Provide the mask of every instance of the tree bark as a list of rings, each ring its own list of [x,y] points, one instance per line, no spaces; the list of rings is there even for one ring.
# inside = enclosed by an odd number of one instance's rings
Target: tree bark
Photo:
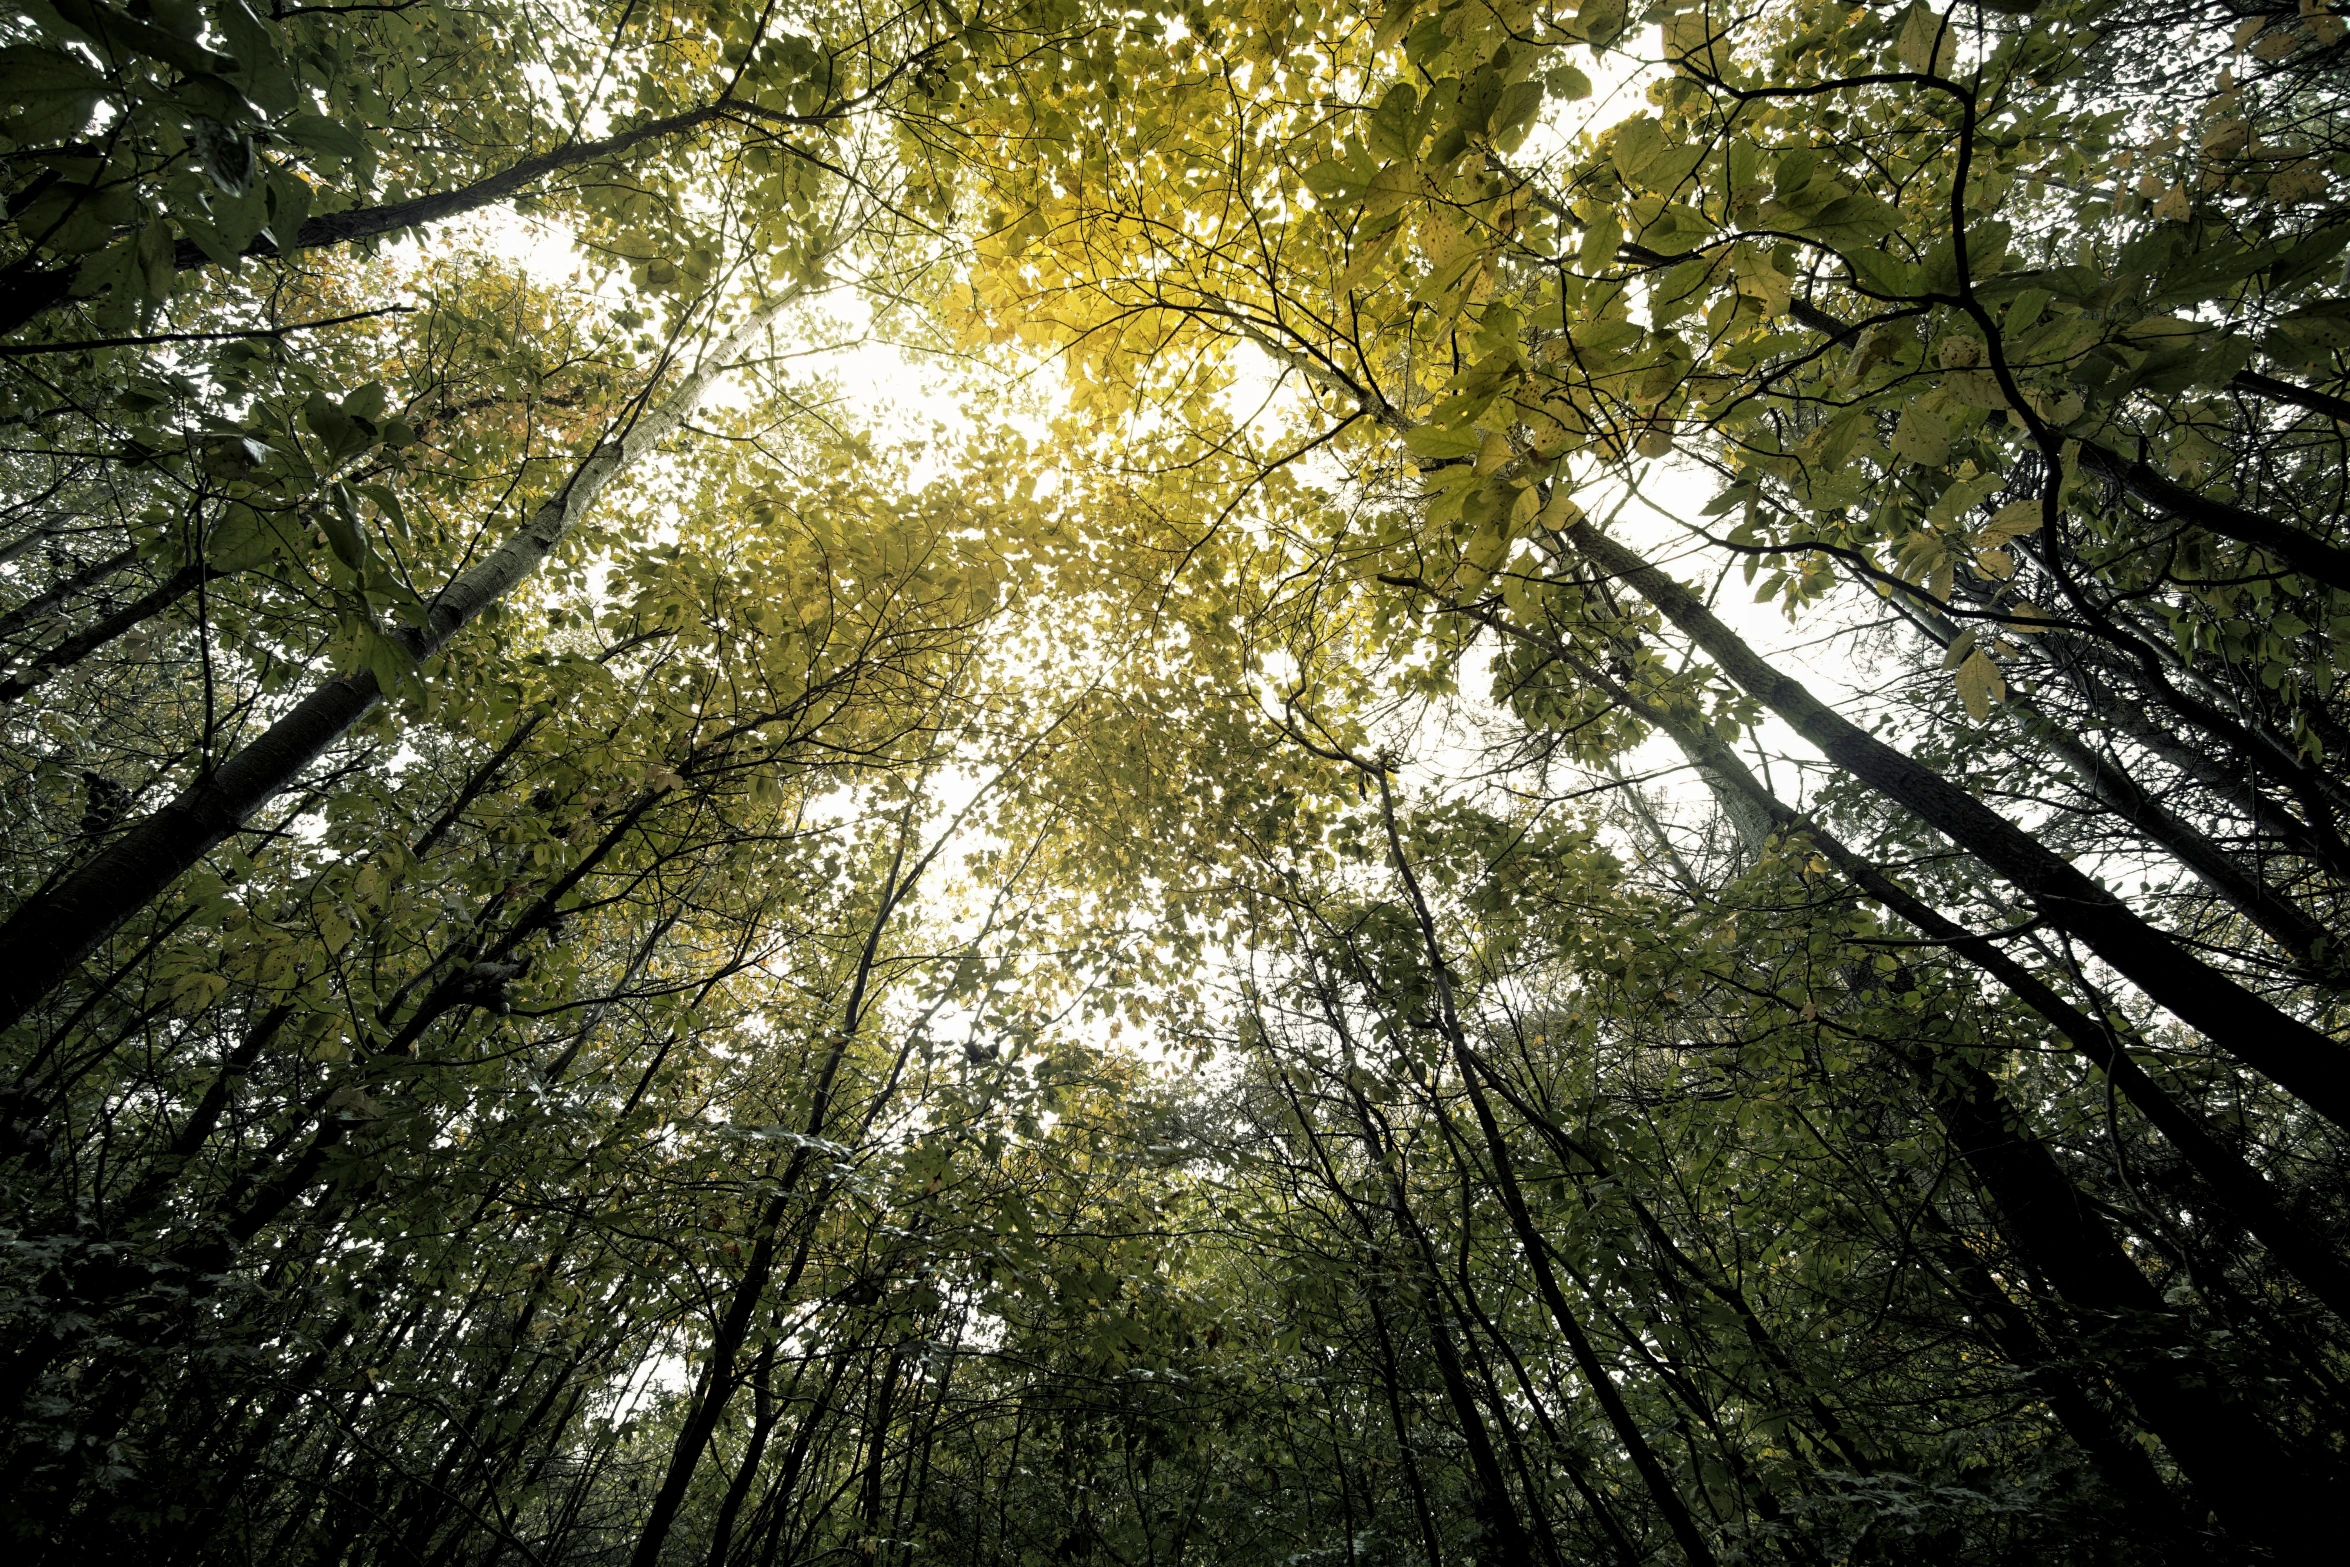
[[[754,106],[725,99],[661,118],[593,142],[571,144],[518,160],[502,170],[452,190],[415,197],[405,201],[308,217],[289,246],[258,237],[240,253],[240,258],[260,259],[380,237],[472,212],[506,200],[546,176],[623,154],[648,142],[686,133],[729,115],[765,116]],[[78,266],[34,269],[6,282],[5,302],[0,302],[0,336],[7,336],[69,301]],[[214,264],[204,250],[184,238],[175,246],[174,265],[183,272]]]
[[[0,984],[0,1029],[10,1026],[64,982],[121,923],[156,897],[284,790],[376,705],[383,695],[371,668],[336,677],[313,690],[263,734],[51,888],[20,906],[0,929],[0,944],[12,957]],[[493,552],[447,584],[399,640],[409,656],[420,663],[439,651],[464,625],[536,571],[613,481],[679,428],[714,382],[797,295],[796,289],[755,313],[716,347],[659,406],[636,416],[621,435],[585,458],[564,488]]]
[[[203,582],[227,574],[207,565],[196,564],[184,567],[145,594],[35,656],[21,672],[0,683],[0,708],[15,703],[112,641],[171,606]]]
[[[1598,569],[1631,585],[1714,661],[1732,681],[1769,707],[1849,775],[1902,806],[1994,869],[2027,896],[2050,923],[2077,936],[2154,1000],[2244,1063],[2263,1073],[2338,1126],[2350,1127],[2350,1051],[2199,960],[2143,920],[2107,890],[1942,776],[1858,728],[1762,659],[1689,590],[1584,520],[1567,527],[1565,537]]]

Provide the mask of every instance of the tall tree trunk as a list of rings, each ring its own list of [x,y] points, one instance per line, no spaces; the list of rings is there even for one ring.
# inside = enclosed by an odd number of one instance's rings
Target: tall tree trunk
[[[1584,520],[1565,529],[1565,536],[1598,570],[1628,583],[1715,661],[1729,678],[1776,713],[1849,775],[1909,810],[1995,870],[2031,899],[2049,923],[2077,937],[2164,1007],[2244,1063],[2265,1074],[2339,1126],[2350,1127],[2350,1051],[2193,956],[2072,865],[1940,775],[1852,724],[1760,657],[1689,590]]]
[[[754,1404],[752,1425],[743,1456],[713,1524],[706,1567],[724,1567],[731,1544],[736,1519],[757,1478],[760,1464],[779,1412],[770,1385],[775,1347],[772,1339],[764,1345],[750,1375]]]
[[[2329,932],[2260,874],[2161,803],[2116,761],[2101,754],[2021,692],[2010,691],[2006,704],[2030,721],[2034,735],[2058,754],[2086,792],[2149,841],[2167,852],[2286,951],[2313,977],[2328,968],[2320,955],[2329,942]],[[1957,628],[1923,605],[1909,611],[1935,641],[1947,648],[1959,633]]]
[[[115,928],[161,893],[286,788],[380,700],[382,694],[371,668],[337,677],[316,688],[263,734],[51,888],[19,907],[0,928],[0,945],[13,959],[0,979],[0,1029],[11,1025],[64,982]],[[621,433],[582,462],[562,490],[498,548],[447,584],[427,607],[422,623],[406,629],[398,640],[419,664],[440,650],[458,630],[538,569],[611,483],[678,429],[714,383],[797,296],[795,289],[750,316],[656,407],[639,412]]]
[[[1391,861],[1407,893],[1435,987],[1439,1023],[1450,1046],[1492,1165],[1503,1208],[1541,1297],[1587,1385],[1627,1453],[1690,1567],[1711,1567],[1716,1558],[1687,1503],[1657,1457],[1558,1284],[1547,1245],[1534,1224],[1516,1175],[1516,1168],[1475,1067],[1456,1006],[1450,969],[1435,924],[1398,831],[1387,770],[1356,763],[1370,774],[1380,794],[1382,818]]]
[[[2125,1393],[2232,1536],[2277,1551],[2282,1559],[2331,1528],[2323,1476],[2307,1472],[2250,1410],[2225,1393],[2219,1372],[2184,1354],[2185,1328],[2040,1142],[2015,1126],[1988,1075],[1952,1054],[1915,1051],[1911,1067],[1958,1152],[1992,1199],[2002,1231],[2017,1251],[2087,1324],[2098,1361]]]
[[[0,682],[0,708],[10,705],[49,682],[90,655],[176,603],[203,582],[227,574],[206,565],[194,564],[182,568],[146,593],[34,656],[18,673]]]
[[[0,641],[13,637],[37,623],[53,609],[86,589],[128,567],[139,557],[136,548],[126,549],[75,571],[0,617]]]
[[[779,118],[751,103],[723,100],[664,117],[593,142],[575,143],[523,158],[502,170],[458,188],[396,202],[323,214],[306,219],[288,247],[260,237],[246,247],[241,257],[262,258],[376,238],[455,217],[501,203],[549,175],[616,157],[650,142],[686,134],[723,118]],[[77,267],[29,268],[0,281],[0,336],[11,334],[70,300]],[[180,272],[214,265],[208,253],[185,238],[175,246],[174,263]],[[782,117],[794,123],[807,123],[796,117]]]
[[[841,1018],[813,1085],[801,1137],[759,1217],[750,1254],[703,1361],[703,1369],[679,1429],[662,1482],[636,1540],[631,1567],[656,1567],[668,1533],[682,1507],[699,1462],[735,1388],[734,1368],[773,1271],[783,1222],[814,1159],[812,1148],[827,1126],[839,1071],[863,1021],[883,935],[897,907],[937,853],[936,846],[909,869],[904,866],[903,836],[853,977]],[[800,1258],[792,1269],[795,1277],[808,1252],[824,1199],[821,1195],[803,1220]]]
[[[1395,1434],[1400,1466],[1403,1470],[1426,1556],[1427,1567],[1443,1567],[1443,1551],[1425,1485],[1411,1441],[1410,1426],[1403,1406],[1399,1367],[1386,1315],[1374,1293],[1366,1300],[1380,1354],[1380,1378],[1385,1402]]]

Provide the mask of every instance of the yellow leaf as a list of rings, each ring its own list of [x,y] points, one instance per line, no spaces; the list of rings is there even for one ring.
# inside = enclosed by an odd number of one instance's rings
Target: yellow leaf
[[[1987,719],[1992,703],[2004,700],[2005,690],[2004,681],[1997,667],[1983,652],[1973,652],[1960,665],[1955,676],[1958,691],[1970,714],[1978,720]]]
[[[1984,546],[1996,546],[2035,531],[2042,526],[2044,518],[2043,502],[2037,498],[2016,501],[2000,509],[1978,536]]]

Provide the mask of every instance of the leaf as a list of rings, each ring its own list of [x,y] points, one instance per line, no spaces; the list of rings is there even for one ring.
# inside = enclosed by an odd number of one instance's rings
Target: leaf
[[[335,556],[354,571],[363,570],[367,559],[367,548],[355,520],[343,514],[339,508],[329,507],[320,508],[318,521]]]
[[[1939,75],[1947,75],[1955,57],[1955,26],[1919,2],[1911,7],[1897,42],[1896,51],[1901,63],[1910,71]]]
[[[1431,424],[1421,424],[1404,433],[1405,446],[1417,455],[1433,458],[1475,457],[1481,451],[1485,438],[1483,434],[1474,430],[1457,430]]]
[[[1801,221],[1800,228],[1833,246],[1857,246],[1895,232],[1901,227],[1900,215],[1892,206],[1875,196],[1863,193],[1850,193],[1830,200],[1809,218]]]
[[[144,298],[151,303],[159,305],[169,299],[178,277],[172,230],[167,223],[156,221],[143,226],[137,237],[136,250],[138,265],[137,276]]]
[[[1957,689],[1970,715],[1979,721],[1987,718],[1992,704],[2004,700],[2005,692],[2004,680],[1996,665],[1982,651],[1974,651],[1960,664],[1955,677]]]
[[[1979,541],[1987,545],[1996,545],[2024,536],[2041,528],[2044,520],[2044,503],[2036,497],[2013,502],[2001,508],[1978,534]]]
[[[252,569],[268,560],[276,552],[278,538],[251,507],[241,504],[231,504],[206,541],[205,558],[217,569],[231,574]]]
[[[1416,89],[1410,83],[1397,83],[1388,90],[1370,117],[1365,129],[1366,139],[1371,147],[1387,158],[1403,161],[1417,160],[1429,117]]]
[[[227,988],[229,981],[224,975],[206,972],[181,974],[172,984],[170,995],[172,1009],[184,1016],[192,1016],[202,1012]]]
[[[1550,96],[1566,102],[1577,102],[1589,97],[1593,91],[1593,83],[1584,72],[1572,64],[1561,64],[1545,72],[1544,83]]]
[[[1913,403],[1901,414],[1892,443],[1895,454],[1922,467],[1940,467],[1949,460],[1949,429],[1947,417]]]
[[[105,83],[78,58],[64,51],[27,45],[0,47],[0,131],[24,146],[75,138],[87,125]]]
[[[362,157],[367,149],[364,139],[337,121],[315,113],[300,113],[288,117],[277,126],[279,133],[311,151],[348,161]]]
[[[298,104],[299,96],[294,77],[285,60],[282,40],[274,26],[261,20],[243,0],[225,0],[218,12],[225,44],[235,61],[247,95],[261,108],[273,114],[283,113]]]
[[[1610,271],[1617,265],[1618,251],[1624,239],[1624,229],[1613,211],[1605,211],[1593,218],[1586,228],[1579,252],[1579,262],[1583,272],[1596,274]]]
[[[1503,151],[1514,151],[1523,141],[1538,117],[1545,98],[1544,85],[1535,81],[1520,81],[1505,88],[1492,115],[1490,135],[1495,145]]]
[[[1916,268],[1882,250],[1868,248],[1851,250],[1843,256],[1859,285],[1871,294],[1891,299],[1907,298],[1917,292]]]
[[[1731,264],[1738,292],[1761,301],[1766,319],[1776,319],[1789,313],[1794,279],[1780,271],[1769,254],[1751,246],[1740,245],[1733,251]]]
[[[1624,31],[1628,17],[1627,0],[1578,0],[1576,15],[1578,28],[1586,41],[1594,45],[1607,45]]]
[[[1638,185],[1641,175],[1664,151],[1666,144],[1661,127],[1652,116],[1642,115],[1626,120],[1616,127],[1610,145],[1610,159],[1615,170],[1627,185]]]

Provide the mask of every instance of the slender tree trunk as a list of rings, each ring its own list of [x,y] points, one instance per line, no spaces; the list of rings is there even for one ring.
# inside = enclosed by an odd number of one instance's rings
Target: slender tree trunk
[[[1541,1297],[1584,1379],[1659,1509],[1690,1567],[1712,1567],[1715,1557],[1687,1504],[1658,1459],[1559,1286],[1548,1251],[1526,1205],[1511,1157],[1473,1062],[1455,1003],[1450,972],[1434,922],[1398,832],[1387,772],[1368,768],[1379,791],[1389,855],[1409,898],[1436,988],[1439,1020],[1452,1051],[1493,1168],[1503,1207]]]
[[[13,637],[37,623],[53,609],[88,588],[127,568],[139,557],[136,548],[127,548],[70,574],[39,594],[0,616],[0,641]]]
[[[1530,1539],[1515,1509],[1480,1406],[1466,1376],[1446,1316],[1442,1271],[1432,1242],[1414,1214],[1393,1153],[1369,1107],[1349,1086],[1349,1098],[1371,1166],[1385,1170],[1384,1185],[1389,1213],[1398,1234],[1416,1253],[1423,1279],[1422,1312],[1441,1381],[1471,1459],[1480,1531],[1477,1559],[1515,1565],[1530,1560]],[[1325,1159],[1325,1167],[1334,1189],[1344,1193],[1339,1170]],[[1306,1113],[1292,1089],[1292,1102],[1304,1126]],[[1365,1224],[1365,1244],[1375,1244],[1376,1234]],[[1336,1006],[1325,996],[1325,1008],[1335,1022]]]
[[[828,1415],[847,1367],[850,1354],[845,1350],[838,1354],[818,1398],[798,1426],[775,1481],[762,1500],[760,1510],[767,1517],[756,1559],[756,1567],[773,1567],[789,1521],[789,1509],[797,1493],[798,1484],[818,1432]]]
[[[380,700],[382,694],[370,668],[337,677],[316,688],[263,734],[51,888],[18,908],[0,928],[0,945],[13,959],[0,979],[0,1029],[11,1025],[66,980],[115,928],[162,892],[292,783]],[[420,663],[441,649],[458,630],[536,571],[613,481],[677,430],[708,390],[796,296],[796,291],[755,313],[715,348],[659,406],[636,417],[621,435],[586,459],[557,496],[538,509],[526,526],[446,586],[400,639],[408,655]]]
[[[1417,1459],[1411,1443],[1410,1426],[1403,1407],[1397,1358],[1385,1314],[1374,1294],[1366,1300],[1381,1358],[1381,1383],[1396,1438],[1398,1456],[1412,1500],[1426,1555],[1427,1567],[1442,1567],[1443,1559],[1439,1535]]]
[[[2162,1559],[2183,1563],[2213,1559],[2210,1552],[2187,1545],[2191,1529],[2175,1495],[2155,1467],[2146,1447],[2097,1404],[2075,1368],[2085,1356],[2051,1348],[2029,1314],[1998,1285],[1984,1263],[1931,1207],[1921,1210],[1922,1226],[1956,1296],[1997,1351],[2025,1377],[2119,1502],[2129,1509],[2129,1522],[2148,1544],[2158,1545]]]
[[[2028,897],[2050,923],[2078,937],[2160,1004],[2241,1061],[2268,1076],[2337,1125],[2350,1127],[2350,1051],[2201,961],[2144,921],[2102,886],[1938,774],[1850,723],[1760,657],[1687,589],[1585,521],[1567,528],[1566,537],[1599,570],[1627,582],[1712,658],[1718,667],[1856,779],[1905,807],[2000,873]]]
[[[245,258],[262,258],[384,236],[455,217],[503,202],[549,175],[616,157],[650,142],[686,134],[729,116],[767,118],[769,113],[747,103],[720,101],[661,118],[596,141],[572,144],[518,160],[505,169],[453,190],[415,197],[405,201],[318,215],[304,221],[290,246],[282,248],[267,238],[256,238],[240,255]],[[11,334],[70,300],[76,267],[32,268],[6,280],[0,308],[0,336]],[[175,247],[175,267],[186,272],[214,264],[208,253],[184,238]]]
[[[1541,647],[1673,740],[1715,794],[1756,853],[1768,832],[1802,833],[1863,893],[1993,977],[2041,1016],[2112,1080],[2119,1092],[2154,1125],[2207,1183],[2221,1204],[2338,1315],[2350,1322],[2350,1267],[2290,1213],[2264,1177],[2214,1136],[2196,1115],[2171,1097],[2133,1061],[2117,1028],[2083,1013],[1987,937],[1971,932],[1913,894],[1886,872],[1768,792],[1725,741],[1642,698],[1565,647],[1477,610],[1461,609],[1482,623]]]
[[[2199,830],[2163,806],[2116,761],[2102,755],[2021,692],[2010,691],[2006,704],[2031,721],[2032,733],[2055,751],[2091,796],[2188,869],[2314,975],[2327,967],[2320,955],[2330,939],[2327,930],[2261,876]],[[1933,639],[1947,647],[1957,635],[1957,628],[1922,606],[1911,611]]]
[[[1873,1473],[1879,1465],[1823,1397],[1763,1320],[1741,1288],[1691,1257],[1676,1241],[1633,1187],[1613,1173],[1611,1165],[1588,1143],[1575,1137],[1516,1092],[1505,1077],[1472,1048],[1470,1058],[1487,1083],[1558,1154],[1563,1170],[1582,1163],[1593,1179],[1611,1184],[1611,1194],[1625,1201],[1658,1253],[1672,1266],[1733,1312],[1744,1336],[1763,1361],[1782,1379],[1821,1429],[1813,1440],[1830,1448],[1843,1463],[1861,1475]]]
[[[1992,1198],[2002,1230],[2017,1250],[2089,1325],[2099,1364],[2108,1370],[2232,1536],[2287,1554],[2331,1527],[2322,1476],[2310,1474],[2240,1402],[2225,1395],[2217,1372],[2182,1355],[2184,1327],[2126,1254],[2042,1144],[2014,1126],[1988,1075],[1951,1054],[1911,1053],[1911,1067],[1962,1158]]]
[[[760,1463],[778,1415],[769,1381],[772,1371],[775,1347],[772,1340],[764,1345],[750,1375],[754,1401],[753,1422],[743,1458],[713,1524],[706,1567],[724,1567],[739,1512],[757,1478]]]
[[[2241,813],[2254,832],[2265,836],[2290,852],[2310,859],[2338,879],[2350,879],[2350,851],[2322,814],[2308,822],[2295,817],[2262,793],[2249,777],[2230,768],[2220,758],[2186,743],[2151,717],[2142,704],[2116,698],[2092,660],[2071,638],[2053,633],[2041,639],[2047,659],[2076,691],[2089,713]],[[2249,768],[2251,758],[2231,748],[2225,755]]]
[[[35,691],[94,652],[176,603],[203,582],[226,574],[205,564],[184,567],[149,591],[35,656],[16,674],[0,683],[0,708],[10,705]]]
[[[656,1567],[668,1533],[681,1509],[697,1466],[735,1388],[735,1365],[772,1273],[784,1219],[813,1160],[812,1145],[826,1128],[838,1073],[861,1025],[882,937],[896,908],[936,852],[935,848],[902,877],[904,850],[901,838],[836,1031],[813,1086],[803,1133],[760,1216],[749,1257],[703,1362],[703,1369],[676,1438],[664,1478],[634,1545],[631,1567]],[[821,1213],[822,1196],[803,1220],[802,1259]]]

